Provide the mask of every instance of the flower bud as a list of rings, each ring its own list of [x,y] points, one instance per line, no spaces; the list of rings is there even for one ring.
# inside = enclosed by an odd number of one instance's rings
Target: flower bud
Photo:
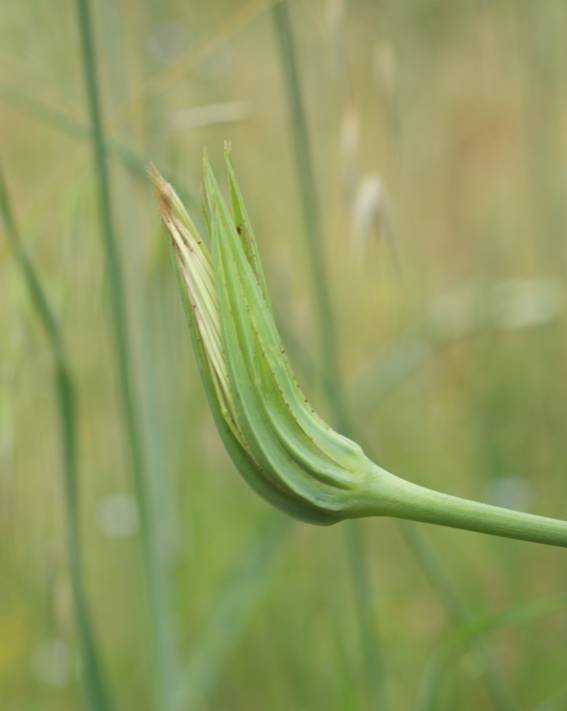
[[[567,523],[466,500],[426,489],[387,472],[368,459],[358,444],[334,431],[314,411],[295,379],[275,322],[253,231],[227,150],[226,157],[230,199],[230,210],[220,191],[208,159],[204,157],[204,185],[203,208],[209,240],[205,241],[173,189],[153,167],[149,172],[157,193],[162,221],[171,238],[178,266],[196,356],[214,420],[231,458],[248,484],[272,504],[301,520],[325,525],[347,518],[376,515],[388,515],[567,547]]]
[[[174,190],[155,169],[151,169],[151,177],[156,188],[163,223],[171,237],[189,305],[191,327],[212,410],[224,442],[245,479],[270,502],[301,519],[318,523],[331,523],[347,516],[353,493],[373,466],[357,444],[334,431],[315,413],[294,377],[274,319],[255,239],[228,153],[226,157],[231,209],[227,205],[219,189],[208,160],[204,160],[204,209],[208,230],[208,243],[203,239]]]

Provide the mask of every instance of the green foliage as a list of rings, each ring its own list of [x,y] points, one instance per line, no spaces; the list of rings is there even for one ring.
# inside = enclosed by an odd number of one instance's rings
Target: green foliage
[[[218,175],[222,141],[232,139],[239,179],[257,235],[279,329],[302,388],[327,422],[361,444],[368,456],[419,484],[565,518],[565,321],[564,80],[565,2],[326,2],[147,2],[90,4],[105,158],[112,203],[112,225],[120,259],[136,414],[145,445],[148,498],[153,510],[163,662],[171,707],[213,709],[320,709],[416,708],[431,659],[440,660],[435,704],[442,709],[563,709],[565,702],[564,608],[526,624],[479,625],[471,640],[446,655],[436,653],[465,628],[556,597],[565,587],[563,551],[416,524],[408,537],[385,519],[360,522],[344,553],[345,524],[323,528],[294,524],[271,536],[266,504],[243,487],[215,432],[190,348],[166,246],[144,170],[155,161],[193,216],[199,204],[199,157],[205,144]],[[81,544],[85,589],[116,708],[154,711],[159,673],[139,543],[114,339],[108,337],[108,275],[90,166],[93,118],[84,94],[83,45],[72,6],[55,8],[48,0],[4,4],[0,13],[0,125],[3,163],[28,256],[51,305],[81,411],[73,413],[79,455]],[[82,651],[72,600],[65,534],[68,528],[54,407],[54,367],[12,248],[0,238],[0,689],[3,709],[56,711],[80,709],[84,682],[73,662]],[[379,233],[363,187],[371,175],[380,178],[390,232]],[[333,318],[323,317],[313,269],[322,270]],[[311,260],[313,228],[301,229],[316,199],[316,258]],[[223,106],[237,102],[247,109],[238,117],[224,112]],[[358,243],[352,226],[371,225]]]
[[[72,378],[59,327],[37,273],[28,256],[19,235],[5,179],[0,169],[0,216],[8,239],[27,289],[32,306],[45,333],[53,359],[53,383],[56,396],[61,442],[62,472],[69,575],[70,579],[87,703],[90,711],[110,711],[113,706],[100,659],[100,655],[93,628],[85,581],[80,525],[79,490],[77,440],[77,422],[78,416],[74,382]]]

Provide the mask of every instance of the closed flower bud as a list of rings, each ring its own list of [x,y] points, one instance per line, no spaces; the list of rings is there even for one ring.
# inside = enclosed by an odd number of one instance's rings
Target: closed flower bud
[[[301,520],[325,525],[347,518],[374,515],[388,515],[567,546],[567,523],[502,509],[431,491],[394,476],[371,461],[358,444],[336,432],[316,414],[295,379],[276,325],[251,224],[227,151],[226,156],[230,209],[221,193],[208,160],[204,158],[204,193],[203,208],[208,236],[206,242],[171,186],[152,168],[149,173],[156,189],[162,221],[170,236],[177,257],[195,353],[216,425],[230,456],[249,485],[272,504]]]

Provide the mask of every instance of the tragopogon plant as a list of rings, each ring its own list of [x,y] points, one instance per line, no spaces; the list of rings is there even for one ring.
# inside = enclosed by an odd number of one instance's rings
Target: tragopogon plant
[[[230,200],[230,210],[220,191],[206,155],[204,161],[204,191],[203,210],[209,240],[205,241],[172,187],[153,168],[149,171],[157,193],[162,221],[171,238],[180,269],[181,281],[196,357],[217,428],[231,458],[248,484],[273,505],[301,520],[318,524],[330,524],[344,519],[368,516],[391,516],[567,547],[567,522],[527,514],[467,500],[432,491],[390,474],[369,459],[359,445],[334,431],[313,410],[294,377],[275,322],[251,224],[227,150],[226,155]]]

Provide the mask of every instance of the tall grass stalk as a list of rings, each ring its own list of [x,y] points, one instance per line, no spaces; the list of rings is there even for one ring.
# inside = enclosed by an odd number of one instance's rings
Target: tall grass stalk
[[[66,524],[68,562],[78,641],[82,660],[86,697],[90,711],[111,711],[113,705],[101,663],[96,639],[94,633],[86,590],[81,543],[79,499],[79,477],[77,447],[77,407],[75,389],[63,343],[60,330],[36,271],[22,244],[12,208],[7,187],[0,167],[0,213],[10,245],[14,253],[37,318],[43,328],[51,350],[54,364],[54,385],[57,401],[63,462],[64,507]]]
[[[0,82],[0,97],[9,103],[14,108],[28,116],[40,122],[45,126],[50,126],[69,138],[82,141],[92,141],[92,130],[78,121],[61,111],[43,103],[21,91],[19,87],[5,85]],[[129,170],[146,181],[147,177],[146,171],[147,161],[122,142],[115,140],[108,140],[106,144],[107,152],[116,155]],[[186,194],[183,199],[187,199]]]
[[[240,639],[253,612],[269,583],[278,557],[292,530],[293,522],[288,519],[269,515],[268,519],[254,533],[250,545],[226,581],[221,584],[219,593],[212,610],[203,628],[197,635],[192,651],[186,660],[176,691],[176,706],[185,711],[195,711],[206,707],[206,703],[221,678],[227,657]]]
[[[452,625],[457,629],[469,623],[475,616],[473,611],[462,598],[460,593],[437,553],[413,523],[399,520],[398,524],[402,536],[440,601]],[[410,361],[400,358],[400,364],[395,368],[388,368],[382,359],[373,369],[372,378],[366,373],[364,379],[366,386],[359,388],[373,404],[379,403],[385,396],[405,382],[408,377],[435,355],[433,348],[415,350],[417,356]],[[471,650],[486,681],[487,688],[496,709],[500,711],[514,711],[517,707],[496,669],[489,650],[481,635],[477,635],[471,642]],[[286,333],[284,339],[308,382],[314,379],[316,369],[309,356],[291,333]],[[368,595],[364,583],[364,579],[361,575],[355,579],[356,590],[359,595]],[[371,451],[371,447],[364,442],[364,451]],[[374,384],[377,391],[376,395],[370,392]],[[354,546],[356,536],[349,542]],[[400,349],[394,349],[398,355]]]
[[[431,586],[438,596],[448,615],[454,629],[460,629],[470,623],[473,618],[473,613],[462,599],[451,578],[448,574],[435,550],[417,530],[414,524],[406,522],[399,522],[399,527],[408,546],[425,573]],[[500,711],[513,711],[517,708],[508,690],[498,674],[488,649],[480,633],[472,639],[470,646],[486,682],[487,690],[490,695],[496,709]]]
[[[503,612],[470,619],[464,624],[449,633],[434,655],[430,658],[422,680],[417,707],[419,711],[434,711],[441,708],[441,696],[445,682],[455,676],[450,673],[467,650],[471,649],[481,639],[502,629],[522,625],[540,619],[545,616],[564,610],[567,599],[564,595],[559,597],[547,598],[518,604]],[[451,709],[455,704],[451,703]]]
[[[63,112],[31,97],[17,87],[10,86],[0,83],[0,97],[8,101],[12,106],[26,115],[40,122],[45,126],[50,126],[69,138],[81,141],[92,141],[93,135],[91,128],[86,126]],[[106,137],[105,146],[107,155],[115,158],[137,178],[143,181],[147,186],[147,171],[148,159],[123,142],[114,138]],[[177,181],[179,194],[185,204],[192,208],[197,209],[199,201]],[[170,178],[168,171],[164,169],[163,173],[166,180]]]
[[[114,337],[116,362],[126,435],[134,480],[135,492],[140,520],[142,549],[149,592],[152,631],[155,644],[159,708],[168,710],[170,689],[166,681],[168,673],[166,659],[167,628],[165,621],[166,602],[161,595],[159,555],[150,500],[148,495],[147,476],[134,383],[133,367],[128,333],[126,300],[121,262],[113,223],[110,182],[107,160],[107,150],[98,86],[96,53],[89,0],[76,0],[77,14],[85,87],[90,118],[93,153],[102,241],[105,257]]]
[[[473,619],[473,612],[462,598],[452,579],[435,550],[428,542],[426,536],[420,533],[414,524],[399,520],[398,525],[405,541],[445,610],[448,618],[456,629]],[[356,391],[364,394],[362,402],[357,396],[357,405],[366,407],[369,402],[376,403],[380,401],[393,389],[400,385],[419,368],[424,366],[435,354],[434,346],[420,347],[419,340],[411,351],[411,359],[402,357],[402,351],[408,351],[408,344],[404,343],[403,348],[393,348],[393,353],[388,356],[390,360],[381,358],[377,364],[373,364],[372,375],[365,373]],[[496,669],[487,646],[482,639],[476,637],[472,646],[480,668],[486,680],[487,688],[496,709],[500,711],[514,711],[517,707]],[[397,357],[400,362],[393,367],[393,360]],[[365,450],[370,452],[372,448],[364,443]],[[437,342],[436,347],[442,345]]]
[[[345,434],[352,433],[352,428],[340,388],[336,385],[339,381],[332,310],[325,267],[321,235],[321,224],[307,123],[299,80],[293,35],[286,1],[275,4],[273,11],[286,83],[293,129],[298,180],[301,194],[312,275],[312,282],[318,317],[322,355],[322,382],[337,424]],[[373,613],[370,603],[372,592],[363,551],[363,538],[358,524],[354,522],[347,525],[346,532],[365,659],[368,686],[372,701],[377,705],[384,691],[378,688],[377,673],[383,676],[378,645],[373,633]],[[402,521],[400,526],[405,539],[452,619],[464,622],[470,617],[444,567],[429,545],[412,525]],[[502,711],[510,711],[514,706],[500,681],[490,665],[486,651],[482,651],[488,686],[496,707]]]
[[[459,628],[473,617],[473,612],[463,599],[449,572],[434,548],[413,523],[399,521],[399,525],[402,536],[440,601],[453,628]],[[363,378],[358,387],[362,400],[357,403],[364,408],[376,403],[375,397],[382,399],[393,386],[400,383],[418,368],[422,367],[446,344],[438,336],[432,340],[419,338],[413,342],[403,344],[402,349],[392,349],[389,362],[380,358],[379,366],[382,372],[373,391],[370,387],[370,379]],[[517,707],[506,685],[498,673],[487,645],[477,637],[472,645],[475,658],[484,676],[487,689],[495,708],[501,711],[514,711]],[[403,92],[395,84],[389,93],[389,99],[385,108],[396,153],[396,160],[399,165],[403,165],[403,135],[402,108]],[[399,41],[404,31],[401,27],[404,22],[398,14],[402,8],[395,4],[395,19],[389,33]],[[364,394],[365,390],[373,392],[368,399]]]
[[[336,423],[343,433],[348,435],[350,430],[346,408],[341,395],[333,317],[328,281],[326,273],[320,214],[306,115],[299,78],[294,39],[287,2],[284,0],[275,4],[272,10],[282,68],[284,74],[294,142],[298,187],[300,192],[314,301],[319,332],[322,384]],[[385,708],[385,700],[381,656],[375,630],[376,624],[371,581],[364,554],[362,533],[359,522],[348,522],[345,526],[345,541],[352,574],[358,621],[370,704],[374,708]]]

